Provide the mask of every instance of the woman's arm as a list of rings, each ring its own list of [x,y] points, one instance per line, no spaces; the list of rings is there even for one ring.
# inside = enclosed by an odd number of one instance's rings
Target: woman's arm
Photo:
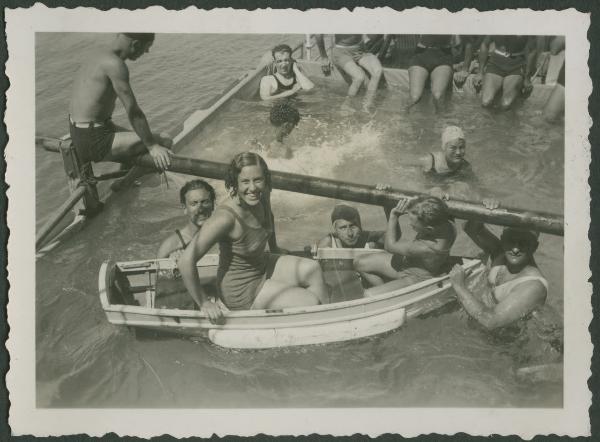
[[[484,74],[486,64],[487,64],[489,48],[491,37],[489,36],[485,36],[481,43],[478,59],[479,63],[479,71],[480,75]]]
[[[202,228],[185,250],[178,262],[178,266],[182,276],[185,285],[188,291],[196,303],[200,308],[209,318],[212,323],[218,323],[223,320],[223,315],[218,305],[210,301],[201,286],[196,264],[218,241],[226,239],[235,226],[235,221],[233,216],[217,210],[205,223]]]
[[[404,256],[408,256],[425,253],[430,250],[423,244],[416,242],[401,239],[402,233],[398,223],[398,218],[406,212],[406,208],[410,200],[406,198],[400,200],[397,206],[390,211],[387,228],[384,241],[384,249],[390,253],[396,254],[400,254]]]
[[[484,327],[489,330],[507,326],[526,316],[544,303],[546,298],[546,288],[538,281],[530,281],[524,282],[518,285],[512,290],[507,298],[492,308],[486,306],[474,295],[470,292],[466,286],[464,269],[459,265],[455,265],[450,274],[450,280],[459,300],[469,315],[479,322]]]

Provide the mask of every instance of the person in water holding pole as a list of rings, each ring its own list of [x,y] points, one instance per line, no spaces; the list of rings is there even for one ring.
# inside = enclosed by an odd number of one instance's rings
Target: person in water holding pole
[[[565,63],[564,60],[558,75],[557,82],[546,103],[543,110],[543,117],[549,122],[554,122],[561,116],[564,114],[565,102],[564,88],[565,84]],[[555,56],[565,49],[565,36],[558,36],[553,39],[550,44],[550,53]]]
[[[383,74],[383,68],[379,59],[376,55],[367,51],[365,47],[363,34],[336,34],[333,36],[335,45],[332,52],[332,60],[335,65],[351,78],[351,83],[347,94],[349,98],[355,97],[363,84],[366,86],[366,92],[362,110],[368,111],[373,104],[379,83]],[[325,48],[323,34],[316,34],[316,40],[320,55],[324,73],[330,65],[330,61]],[[343,106],[348,108],[348,102]]]
[[[157,254],[157,258],[171,258],[178,259],[183,251],[191,241],[194,236],[206,221],[211,216],[214,209],[216,197],[214,188],[204,180],[198,179],[186,182],[180,191],[180,200],[184,213],[189,218],[184,228],[178,229],[161,243]]]
[[[275,68],[275,72],[271,75],[267,75],[262,78],[260,84],[260,96],[263,101],[274,100],[291,97],[295,95],[301,90],[308,91],[314,88],[314,85],[307,76],[303,74],[295,61],[292,57],[292,49],[287,44],[282,44],[273,48],[272,52]]]
[[[533,89],[530,77],[534,74],[537,57],[537,38],[533,36],[507,35],[485,36],[482,42],[479,53],[479,59],[480,73],[477,78],[476,82],[482,82],[482,106],[491,107],[500,90],[502,90],[500,102],[500,108],[506,110],[512,106],[518,96],[528,97]],[[493,50],[490,54],[491,44],[495,45]]]
[[[148,151],[159,171],[169,168],[172,142],[171,138],[163,134],[159,135],[151,132],[145,115],[139,106],[130,85],[127,60],[135,61],[150,50],[155,38],[154,33],[118,33],[110,47],[93,54],[87,62],[82,65],[76,76],[69,110],[70,134],[74,145],[83,163],[128,159]],[[115,125],[111,119],[115,107],[117,96],[122,103],[132,126],[133,131]]]
[[[334,208],[331,214],[332,232],[318,241],[313,248],[313,254],[316,254],[316,249],[321,248],[361,248],[382,249],[384,244],[384,231],[371,231],[363,230],[360,215],[356,208],[345,204],[338,204]]]
[[[219,304],[211,301],[201,287],[195,264],[218,242],[220,248],[217,281],[220,300],[231,310],[279,308],[313,305],[328,302],[330,288],[325,284],[322,271],[318,263],[312,260],[289,255],[279,255],[274,229],[274,218],[270,204],[271,179],[269,170],[263,158],[253,152],[244,152],[234,156],[224,182],[231,198],[216,209],[212,217],[207,220],[179,260],[179,268],[186,287],[193,299],[214,324],[223,321],[223,312]],[[264,251],[268,242],[270,252]]]
[[[354,263],[355,270],[359,272],[364,282],[369,286],[379,286],[394,280],[393,287],[388,284],[381,290],[370,289],[370,294],[382,293],[391,289],[404,287],[439,275],[447,270],[450,250],[456,238],[456,231],[454,225],[450,220],[447,206],[441,199],[429,196],[425,196],[412,199],[401,199],[395,208],[390,211],[384,246],[386,253],[381,253],[366,255],[355,258]],[[409,224],[416,233],[414,239],[410,240],[403,238],[399,223],[399,218],[404,215],[408,215]]]
[[[534,254],[538,246],[538,233],[518,228],[505,227],[499,239],[479,221],[469,220],[464,229],[467,234],[489,257],[491,264],[487,279],[491,290],[484,292],[483,296],[474,294],[465,283],[465,270],[460,266],[455,266],[450,273],[450,280],[461,305],[472,320],[481,327],[502,341],[517,343],[516,362],[520,365],[527,365],[516,370],[516,376],[523,378],[556,378],[558,373],[562,374],[562,360],[563,344],[562,329],[557,315],[546,303],[548,292],[548,282],[536,264]]]

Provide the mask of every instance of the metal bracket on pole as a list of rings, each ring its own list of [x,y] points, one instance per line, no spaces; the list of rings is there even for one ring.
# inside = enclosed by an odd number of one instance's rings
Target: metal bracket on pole
[[[66,142],[60,144],[60,151],[68,180],[70,193],[73,193],[77,187],[84,185],[87,191],[75,210],[80,214],[88,216],[92,216],[100,212],[104,204],[100,201],[96,185],[96,181],[94,178],[92,166],[90,162],[84,163],[80,162],[79,156],[72,142]]]

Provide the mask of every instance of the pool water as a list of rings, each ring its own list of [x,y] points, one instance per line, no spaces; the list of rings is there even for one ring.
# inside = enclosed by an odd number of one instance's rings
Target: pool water
[[[463,312],[456,311],[412,321],[395,332],[354,342],[260,351],[227,351],[205,342],[177,338],[145,339],[108,323],[98,301],[97,276],[101,263],[107,259],[122,261],[152,258],[161,240],[185,222],[178,201],[178,189],[188,177],[170,173],[168,189],[156,174],[143,178],[141,186],[112,198],[108,208],[89,223],[87,228],[36,263],[36,337],[37,405],[43,407],[448,407],[561,407],[563,382],[526,383],[514,376],[515,361],[510,344],[497,343],[469,324]],[[382,182],[399,189],[427,191],[431,186],[420,171],[403,163],[410,155],[418,156],[439,148],[441,131],[448,124],[460,125],[467,135],[467,156],[479,180],[461,191],[499,198],[504,205],[562,214],[564,199],[564,128],[543,123],[540,102],[527,101],[516,110],[503,113],[482,109],[475,100],[455,93],[446,109],[436,116],[427,95],[411,114],[404,113],[405,90],[380,92],[375,114],[343,112],[345,86],[318,80],[318,89],[297,102],[303,119],[283,144],[293,154],[288,159],[272,141],[275,134],[268,121],[269,107],[255,101],[235,100],[180,154],[228,163],[235,153],[253,148],[261,153],[271,169],[373,185]],[[159,130],[169,130],[256,60],[265,48],[285,38],[294,42],[294,36],[186,36],[188,49],[203,54],[195,60],[182,53],[177,35],[160,36],[151,53],[132,67],[134,87],[149,115],[161,115],[150,123]],[[50,103],[46,91],[55,78],[64,78],[65,65],[50,60],[75,60],[96,44],[94,38],[64,35],[39,39],[36,45],[36,80],[38,87],[38,134],[59,136],[69,87],[56,91]],[[330,229],[329,216],[335,200],[274,190],[272,199],[279,245],[296,251],[324,236]],[[542,234],[536,260],[551,284],[547,303],[562,317],[563,293],[563,238]],[[64,183],[59,159],[40,152],[36,154],[37,216],[39,223],[61,201],[55,190]],[[364,229],[383,230],[386,224],[382,208],[358,204]],[[478,251],[462,232],[451,253],[473,255]],[[223,182],[213,181],[219,202],[227,198]],[[154,68],[166,51],[170,57],[159,71]],[[218,44],[236,51],[213,51]]]

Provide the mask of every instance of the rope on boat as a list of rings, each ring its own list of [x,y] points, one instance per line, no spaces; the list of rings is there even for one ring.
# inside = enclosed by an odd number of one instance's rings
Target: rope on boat
[[[54,213],[50,220],[43,225],[36,235],[35,246],[37,250],[44,242],[47,237],[63,218],[87,192],[87,188],[84,186],[78,186],[75,190],[67,199]]]

